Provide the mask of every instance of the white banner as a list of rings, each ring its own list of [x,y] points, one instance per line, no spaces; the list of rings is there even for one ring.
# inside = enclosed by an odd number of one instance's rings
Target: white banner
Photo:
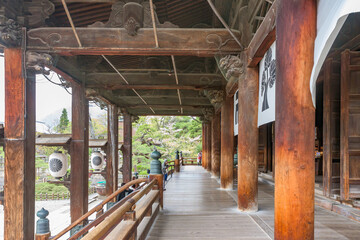
[[[316,81],[322,66],[331,47],[349,14],[351,13],[360,12],[360,0],[318,0],[317,19],[317,34],[315,42],[314,57],[314,65],[312,71],[310,82],[310,88],[313,100],[313,103],[315,107],[316,91]]]
[[[259,86],[258,119],[258,126],[264,125],[264,124],[275,121],[275,95],[276,73],[276,43],[275,41],[268,50],[263,58],[259,64]]]
[[[234,136],[237,136],[238,134],[238,126],[239,110],[239,106],[238,95],[238,91],[236,91],[236,93],[234,95]]]

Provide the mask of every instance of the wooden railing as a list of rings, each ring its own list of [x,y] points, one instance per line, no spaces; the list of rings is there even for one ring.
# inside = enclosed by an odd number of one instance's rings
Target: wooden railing
[[[157,180],[155,178],[150,184],[148,178],[143,179],[137,179],[129,182],[110,195],[102,202],[78,219],[55,236],[51,238],[47,237],[48,238],[42,238],[38,237],[35,239],[40,239],[45,240],[50,239],[54,240],[58,239],[76,227],[84,222],[86,223],[89,216],[96,213],[96,219],[85,226],[68,239],[76,239],[84,235],[90,230],[94,227],[93,231],[99,227],[101,223],[106,217],[110,217],[113,214],[117,214],[119,209],[124,209],[123,206],[127,206],[127,201],[134,202],[133,206],[137,202],[132,198],[136,196],[138,201],[139,196],[138,193],[142,193],[141,198],[145,194],[149,192],[154,185],[157,184]],[[143,185],[130,194],[110,208],[108,211],[104,212],[104,206],[108,203],[114,201],[117,195],[133,185],[141,184],[142,183],[147,183],[145,187]]]
[[[197,162],[197,158],[185,157],[183,158],[182,159],[182,164],[183,166],[188,165],[198,165]]]

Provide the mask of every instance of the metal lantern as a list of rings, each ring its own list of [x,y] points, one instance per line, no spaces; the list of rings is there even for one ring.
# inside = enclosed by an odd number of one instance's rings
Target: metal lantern
[[[101,170],[104,164],[105,163],[103,154],[100,153],[100,151],[94,151],[91,155],[91,164],[93,169],[96,170]]]
[[[50,155],[49,160],[49,170],[51,175],[56,178],[60,178],[66,175],[68,167],[68,161],[67,156],[60,151],[55,151],[54,153]]]

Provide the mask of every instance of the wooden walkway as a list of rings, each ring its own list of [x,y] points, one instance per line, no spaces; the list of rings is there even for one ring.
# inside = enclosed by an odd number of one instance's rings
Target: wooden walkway
[[[152,240],[159,239],[225,239],[273,239],[274,215],[273,196],[273,187],[265,183],[259,182],[259,206],[260,210],[256,213],[248,214],[242,213],[237,210],[236,195],[236,191],[223,191],[219,189],[219,183],[200,167],[194,166],[184,166],[180,174],[174,174],[173,177],[166,186],[166,190],[164,193],[164,209],[159,215],[146,239]],[[315,218],[315,239],[360,239],[360,224],[341,216],[323,209],[316,207]]]

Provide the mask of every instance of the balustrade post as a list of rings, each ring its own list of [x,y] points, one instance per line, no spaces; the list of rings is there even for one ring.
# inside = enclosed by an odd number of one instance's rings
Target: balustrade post
[[[163,208],[163,190],[164,186],[163,181],[163,176],[161,167],[161,163],[158,159],[161,157],[161,153],[156,150],[153,153],[152,151],[151,158],[153,159],[150,164],[150,170],[149,181],[150,181],[155,178],[157,181],[158,189],[160,193],[159,200],[161,208]]]
[[[50,231],[49,220],[46,218],[49,214],[49,212],[43,208],[41,210],[37,212],[37,216],[41,219],[37,220],[36,227],[36,229],[35,240],[48,240],[50,237]]]
[[[179,152],[178,150],[174,153],[176,153],[175,162],[174,160],[175,168],[175,172],[180,172],[180,161]]]

